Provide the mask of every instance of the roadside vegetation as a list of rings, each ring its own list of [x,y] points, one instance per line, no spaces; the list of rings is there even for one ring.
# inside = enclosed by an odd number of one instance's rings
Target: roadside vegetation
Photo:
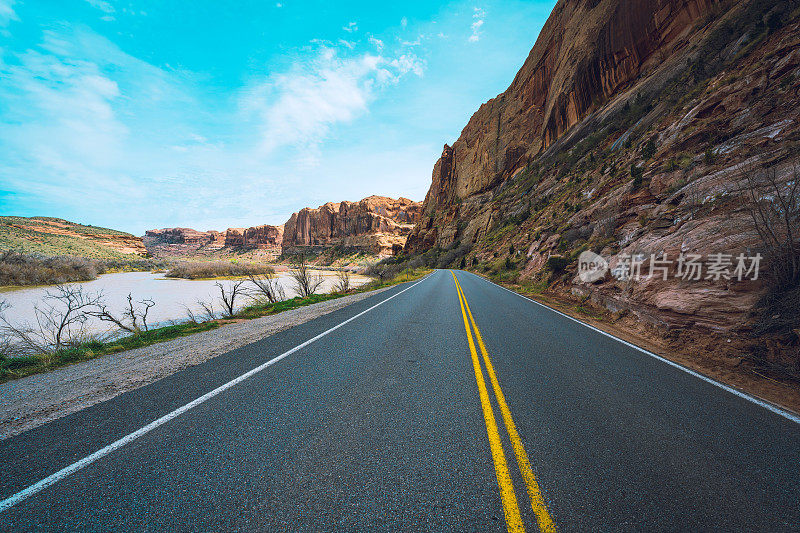
[[[187,310],[187,318],[182,322],[154,328],[148,322],[148,313],[155,304],[151,299],[137,299],[129,294],[126,308],[118,312],[108,308],[101,294],[91,294],[78,285],[59,285],[48,291],[44,299],[36,308],[35,324],[16,325],[6,317],[11,307],[0,299],[0,382],[51,370],[69,364],[93,359],[105,355],[141,347],[216,328],[233,320],[254,319],[342,297],[346,295],[370,291],[417,279],[431,271],[425,268],[407,269],[391,273],[385,272],[368,283],[352,289],[349,272],[338,273],[334,293],[316,294],[317,287],[306,295],[288,299],[277,284],[273,273],[251,274],[247,279],[216,283],[219,289],[218,298],[212,302],[199,302],[203,312],[199,313]],[[85,325],[92,318],[107,322],[111,329],[103,334],[89,334]]]

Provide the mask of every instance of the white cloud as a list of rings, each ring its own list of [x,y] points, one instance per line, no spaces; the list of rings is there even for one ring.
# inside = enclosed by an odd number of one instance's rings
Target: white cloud
[[[393,59],[367,53],[356,57],[343,57],[333,48],[322,46],[315,57],[305,64],[297,65],[287,72],[274,75],[250,88],[243,99],[243,109],[247,112],[259,116],[262,123],[263,139],[262,148],[268,153],[281,146],[294,146],[307,156],[314,153],[318,145],[335,125],[349,122],[366,113],[371,102],[381,87],[396,83],[404,76],[410,73],[422,77],[425,64],[413,55],[401,55]]]
[[[408,24],[408,20],[407,17],[403,16],[401,20],[401,24],[402,28],[406,28]]]
[[[19,20],[12,6],[16,3],[15,0],[0,0],[0,27],[4,27],[8,25],[12,20],[17,21]]]
[[[383,41],[372,36],[371,35],[368,39],[369,43],[371,44],[380,52],[384,49],[384,45]]]
[[[356,22],[355,22],[350,21],[346,26],[342,27],[343,30],[347,32],[352,33],[358,31],[358,27]]]
[[[111,3],[105,0],[86,0],[91,6],[104,12],[104,13],[111,14],[115,13],[115,9]]]
[[[474,7],[472,16],[473,22],[471,25],[471,34],[467,41],[471,42],[478,42],[482,33],[480,30],[484,23],[485,11],[478,7]]]

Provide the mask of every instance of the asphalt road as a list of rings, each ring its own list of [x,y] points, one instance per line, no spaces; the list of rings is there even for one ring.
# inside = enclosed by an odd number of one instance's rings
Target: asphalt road
[[[466,272],[456,272],[464,300],[450,271],[437,271],[417,284],[406,284],[48,424],[0,442],[0,531],[116,531],[139,530],[202,531],[501,531],[505,530],[614,531],[800,531],[800,424]],[[264,364],[322,333],[320,337],[271,364]],[[229,382],[262,366],[243,380]]]

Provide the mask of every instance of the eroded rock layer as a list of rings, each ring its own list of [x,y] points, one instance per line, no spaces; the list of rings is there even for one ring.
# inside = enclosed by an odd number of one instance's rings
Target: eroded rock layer
[[[605,307],[667,330],[696,327],[723,333],[743,326],[763,289],[762,279],[738,281],[722,278],[681,279],[674,263],[666,278],[649,275],[651,253],[676,260],[681,254],[699,254],[707,268],[714,254],[753,255],[766,248],[751,219],[746,178],[768,173],[783,189],[799,177],[795,168],[800,152],[800,12],[790,1],[717,2],[708,0],[559,0],[522,68],[507,91],[480,107],[452,146],[446,145],[434,168],[421,219],[407,240],[406,252],[444,258],[439,266],[462,266],[527,283],[544,283],[551,290],[594,300]],[[588,284],[577,276],[577,256],[586,249],[602,254],[614,269],[624,256],[644,255],[643,279],[620,281],[608,275]]]
[[[337,245],[377,254],[391,254],[403,248],[407,236],[421,216],[421,203],[404,198],[395,199],[377,196],[371,196],[356,202],[345,201],[338,203],[330,202],[316,208],[305,208],[293,214],[284,226],[283,247],[284,252],[302,251],[304,247],[321,247]]]

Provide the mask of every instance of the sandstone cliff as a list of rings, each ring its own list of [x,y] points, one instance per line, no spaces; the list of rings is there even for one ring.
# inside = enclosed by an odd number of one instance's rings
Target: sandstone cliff
[[[305,208],[291,216],[284,226],[283,251],[289,253],[311,247],[328,247],[336,245],[351,249],[378,254],[390,255],[404,246],[406,238],[421,215],[421,204],[405,198],[395,199],[377,196],[371,196],[356,202],[327,203],[317,208]]]
[[[199,231],[189,228],[171,228],[148,230],[142,240],[150,253],[157,256],[172,256],[215,255],[228,252],[247,250],[262,250],[273,251],[272,256],[276,257],[279,253],[283,234],[283,226],[262,225],[248,228],[229,228],[224,231]]]
[[[743,178],[757,168],[769,170],[779,183],[791,183],[800,146],[800,12],[791,1],[722,2],[701,0],[560,0],[509,90],[479,107],[452,147],[446,145],[433,170],[432,184],[424,202],[422,218],[407,240],[406,251],[439,261],[438,266],[462,266],[521,283],[547,283],[550,291],[577,295],[665,330],[691,327],[726,333],[744,327],[763,287],[763,279],[739,282],[723,279],[681,280],[671,269],[667,280],[651,276],[638,282],[623,282],[607,276],[593,283],[583,283],[576,275],[578,253],[590,249],[610,259],[613,269],[623,256],[659,254],[754,254],[765,247],[749,216]]]

